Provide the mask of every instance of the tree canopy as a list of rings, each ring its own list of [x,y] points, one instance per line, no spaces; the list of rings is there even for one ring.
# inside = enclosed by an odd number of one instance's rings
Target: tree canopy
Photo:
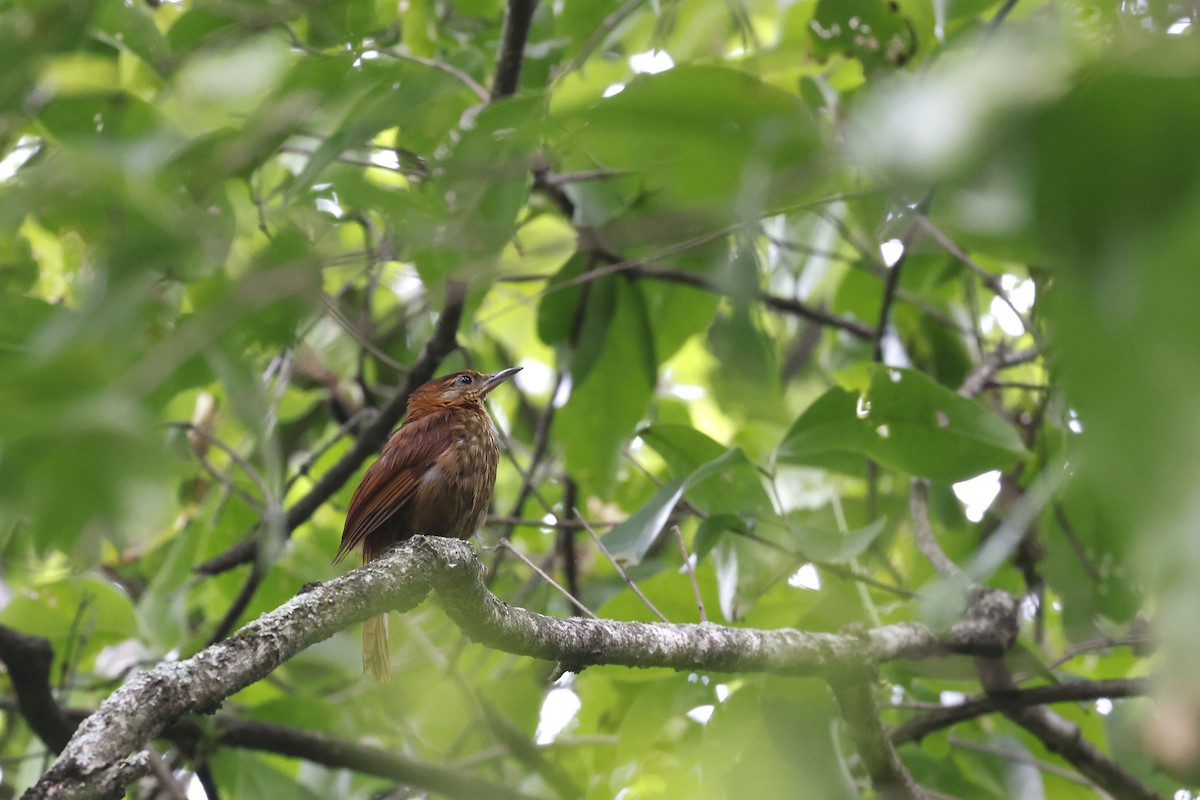
[[[1193,797],[1200,783],[1200,683],[1195,672],[1200,563],[1196,502],[1200,381],[1200,225],[1200,72],[1192,2],[1075,0],[558,0],[0,0],[0,796],[526,798]],[[351,493],[421,382],[458,369],[524,368],[488,401],[505,445],[491,513],[473,546],[420,536],[361,571],[331,565]],[[393,680],[379,685],[361,677],[357,621],[392,608]]]

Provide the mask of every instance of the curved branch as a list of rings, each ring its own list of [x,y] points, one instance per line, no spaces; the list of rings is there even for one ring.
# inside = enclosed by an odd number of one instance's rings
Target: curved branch
[[[263,677],[305,648],[326,639],[344,627],[390,609],[411,610],[435,589],[447,614],[473,641],[508,652],[559,662],[572,671],[598,664],[729,672],[763,671],[794,675],[833,675],[886,661],[960,654],[998,656],[1012,645],[1017,601],[1006,593],[994,592],[983,602],[973,603],[969,618],[942,632],[911,622],[843,634],[735,628],[711,624],[666,624],[554,618],[505,605],[483,584],[481,563],[467,541],[418,536],[388,551],[382,558],[297,596],[242,628],[236,635],[180,662],[162,664],[132,677],[83,722],[55,764],[26,795],[30,799],[95,797],[95,785],[117,786],[134,778],[144,762],[129,759],[167,726],[187,714],[212,709],[229,696]]]
[[[56,753],[63,751],[75,729],[64,716],[53,696],[51,685],[51,671],[53,660],[53,651],[47,639],[23,634],[0,624],[0,660],[5,666],[16,696],[18,710],[36,736]]]

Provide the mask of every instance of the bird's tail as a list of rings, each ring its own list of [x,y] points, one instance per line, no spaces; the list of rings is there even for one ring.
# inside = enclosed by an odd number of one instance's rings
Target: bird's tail
[[[388,618],[385,614],[369,618],[364,621],[363,634],[363,663],[364,671],[368,673],[376,680],[380,682],[387,682],[390,678],[390,657],[388,639]]]
[[[388,628],[388,617],[386,613],[365,620],[363,627],[363,646],[362,651],[364,672],[370,674],[376,681],[387,682],[390,678],[390,658]],[[363,553],[364,565],[379,555],[371,546],[370,537],[363,541]]]

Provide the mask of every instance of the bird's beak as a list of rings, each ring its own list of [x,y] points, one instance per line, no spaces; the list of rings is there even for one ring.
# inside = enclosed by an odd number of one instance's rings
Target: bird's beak
[[[485,396],[491,392],[496,387],[510,378],[522,369],[521,367],[511,367],[489,375],[485,376],[483,384],[483,393]]]

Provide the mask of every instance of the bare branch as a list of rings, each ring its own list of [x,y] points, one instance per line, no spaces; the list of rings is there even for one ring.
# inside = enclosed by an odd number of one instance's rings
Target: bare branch
[[[910,510],[917,547],[938,573],[945,578],[963,576],[962,570],[943,551],[932,530],[928,506],[928,482],[920,479],[913,479],[910,492]]]
[[[1113,759],[1101,751],[1084,736],[1078,726],[1043,706],[1010,707],[1004,702],[1018,691],[1003,660],[998,658],[976,658],[976,666],[983,686],[1005,716],[1038,738],[1049,751],[1057,753],[1073,765],[1076,769],[1106,792],[1119,800],[1160,800],[1160,796],[1142,783]]]
[[[53,661],[53,651],[48,640],[40,637],[25,635],[0,624],[0,660],[5,666],[16,697],[18,710],[36,736],[56,753],[65,748],[73,732],[73,727],[63,716],[53,696],[51,685],[51,669]]]
[[[488,102],[489,96],[487,90],[466,73],[450,64],[432,59],[426,58],[392,48],[381,51],[385,54],[398,60],[407,61],[429,67],[443,72],[457,79],[467,87],[481,102]]]
[[[1094,790],[1098,790],[1096,784],[1072,771],[1033,757],[1023,752],[1016,752],[951,736],[949,741],[952,746],[990,755],[1017,763],[1026,764],[1046,772]],[[1101,793],[1100,798],[1108,798],[1107,794]]]
[[[538,0],[509,0],[505,16],[501,43],[491,95],[492,100],[511,95],[517,90],[524,57],[524,52],[533,15]]]
[[[942,707],[908,721],[896,728],[890,736],[896,747],[911,742],[918,742],[930,733],[958,723],[1007,708],[1020,708],[1051,703],[1091,701],[1102,698],[1120,698],[1147,694],[1150,688],[1148,679],[1127,678],[1095,681],[1078,681],[1064,684],[1041,686],[1006,693],[1002,702],[993,697],[985,696],[956,705]]]
[[[883,343],[890,317],[890,313],[898,290],[900,277],[918,229],[915,219],[909,226],[901,241],[902,249],[898,259],[891,265],[886,278],[878,323],[874,332],[874,360],[883,363]],[[918,220],[922,217],[930,204],[933,194],[932,189],[914,210]]]

